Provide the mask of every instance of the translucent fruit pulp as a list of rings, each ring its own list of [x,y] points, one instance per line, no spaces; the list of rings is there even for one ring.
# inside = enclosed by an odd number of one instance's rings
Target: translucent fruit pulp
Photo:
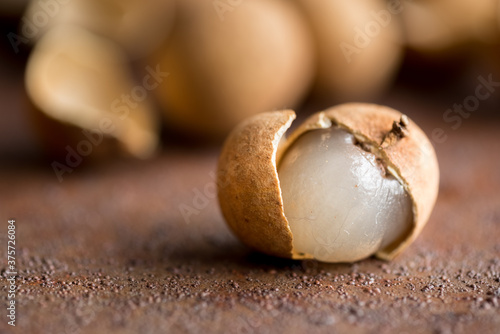
[[[299,137],[286,152],[280,163],[278,171],[285,213],[293,236],[294,252],[310,254],[320,261],[331,262],[351,262],[365,258],[386,247],[402,237],[409,229],[413,220],[411,200],[403,187],[397,179],[386,173],[373,154],[356,145],[354,135],[335,127],[327,129],[312,130]]]

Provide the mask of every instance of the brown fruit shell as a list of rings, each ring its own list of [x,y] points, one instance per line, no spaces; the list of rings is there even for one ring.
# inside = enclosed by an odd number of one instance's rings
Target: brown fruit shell
[[[220,157],[218,175],[219,199],[222,211],[227,222],[238,237],[246,244],[264,253],[289,258],[314,258],[308,254],[299,254],[293,251],[293,237],[285,215],[277,170],[280,161],[289,146],[307,131],[337,126],[353,134],[362,147],[372,152],[385,164],[387,171],[395,177],[403,184],[413,203],[413,225],[410,231],[400,240],[374,254],[379,258],[387,260],[392,259],[411,244],[422,230],[430,215],[437,197],[439,181],[439,170],[434,150],[428,138],[418,126],[399,112],[391,108],[370,104],[352,103],[337,106],[315,114],[308,119],[279,145],[284,133],[296,116],[292,111],[286,111],[263,113],[250,118],[234,130],[227,140]],[[393,131],[394,125],[401,121],[403,116],[405,125],[404,136],[397,136]]]
[[[292,257],[292,234],[283,210],[283,206],[277,171],[276,156],[280,140],[295,118],[295,113],[290,110],[258,114],[245,121],[236,128],[227,139],[220,157],[217,179],[220,206],[228,224],[239,238],[246,244],[264,253],[287,258]]]

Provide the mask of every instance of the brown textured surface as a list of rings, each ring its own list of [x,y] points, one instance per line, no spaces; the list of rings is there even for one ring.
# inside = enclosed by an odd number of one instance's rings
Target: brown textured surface
[[[142,163],[130,161],[116,162],[79,170],[60,184],[45,163],[35,167],[0,167],[0,210],[3,223],[1,244],[5,245],[6,221],[11,216],[17,218],[17,237],[19,278],[18,307],[18,325],[14,330],[1,321],[0,333],[105,333],[111,331],[122,333],[185,332],[305,332],[400,332],[445,333],[494,332],[500,325],[500,194],[500,140],[497,121],[477,119],[465,123],[458,131],[448,131],[449,140],[436,146],[443,171],[440,196],[430,221],[417,241],[399,257],[390,263],[371,259],[351,265],[330,265],[307,261],[288,261],[255,254],[246,249],[232,236],[223,222],[212,192],[218,152],[167,151],[158,159]],[[186,222],[178,210],[180,204],[197,205],[199,213]],[[425,130],[442,125],[437,119],[410,114],[414,119],[420,117]],[[196,191],[208,192],[206,204],[199,199],[195,204]],[[1,247],[2,269],[5,268],[5,246]],[[6,300],[5,284],[2,284],[1,299]]]
[[[5,270],[7,218],[17,218],[17,257],[19,272],[17,302],[17,326],[13,328],[6,325],[6,285],[2,274],[0,293],[0,333],[162,333],[166,332],[291,333],[497,333],[500,322],[500,119],[487,111],[498,112],[499,91],[455,131],[442,120],[443,112],[453,103],[462,101],[475,87],[474,77],[462,93],[433,100],[399,90],[385,103],[407,114],[428,133],[439,126],[449,138],[436,147],[442,173],[438,202],[429,222],[416,242],[391,263],[372,259],[349,265],[330,265],[309,261],[282,260],[252,253],[233,237],[221,218],[213,191],[217,152],[167,148],[159,158],[147,162],[115,161],[97,166],[78,169],[60,184],[47,163],[7,160],[7,156],[20,156],[34,147],[22,111],[26,104],[22,93],[21,66],[1,61],[0,89],[2,121],[0,125],[0,272]],[[179,211],[180,204],[195,206],[199,212],[186,223]],[[196,196],[199,190],[209,195],[205,202]]]

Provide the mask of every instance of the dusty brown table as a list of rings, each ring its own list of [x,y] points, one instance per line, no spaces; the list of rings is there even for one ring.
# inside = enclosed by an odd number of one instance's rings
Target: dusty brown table
[[[312,261],[288,261],[256,254],[240,244],[225,226],[212,191],[218,149],[195,149],[169,145],[158,158],[145,162],[117,160],[78,169],[59,184],[48,163],[11,157],[19,150],[29,150],[31,144],[19,114],[25,106],[22,90],[22,60],[4,60],[2,69],[11,75],[2,79],[2,103],[9,107],[2,110],[2,163],[0,170],[1,310],[0,333],[153,333],[160,332],[297,333],[332,332],[367,333],[492,333],[500,331],[500,119],[482,110],[454,130],[441,119],[450,102],[460,102],[465,96],[439,104],[414,96],[403,89],[394,91],[384,102],[405,112],[430,133],[437,127],[443,128],[448,138],[444,143],[436,143],[442,174],[439,199],[429,223],[415,244],[393,262],[371,259],[354,264],[323,264]],[[7,325],[6,243],[8,218],[16,218],[16,256],[19,288],[16,297],[16,328]],[[179,210],[181,205],[197,206],[199,212],[186,221]],[[209,194],[203,199],[195,194],[206,190]]]

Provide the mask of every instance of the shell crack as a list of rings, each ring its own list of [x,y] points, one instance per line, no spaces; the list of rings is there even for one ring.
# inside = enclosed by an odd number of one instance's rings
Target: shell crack
[[[394,121],[391,129],[384,137],[380,145],[381,147],[386,148],[395,144],[396,142],[409,135],[409,131],[408,128],[409,124],[409,120],[406,115],[402,115],[399,121]]]

